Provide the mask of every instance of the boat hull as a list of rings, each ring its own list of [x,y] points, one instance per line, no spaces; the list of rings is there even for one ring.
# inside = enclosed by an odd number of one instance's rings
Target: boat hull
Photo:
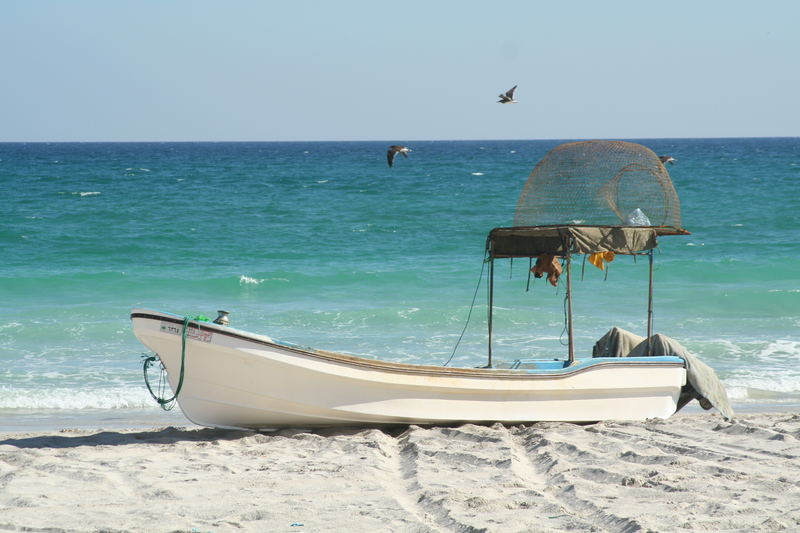
[[[354,425],[485,423],[489,422],[518,423],[541,421],[592,422],[602,420],[640,420],[657,417],[666,418],[674,414],[687,375],[682,359],[674,357],[604,358],[579,360],[565,369],[543,364],[542,368],[510,369],[453,368],[392,363],[297,347],[262,336],[211,323],[192,321],[187,329],[183,384],[176,400],[186,417],[196,424],[213,427],[260,429]],[[135,308],[131,314],[135,336],[159,357],[165,367],[172,390],[177,390],[181,368],[183,318],[172,314]]]

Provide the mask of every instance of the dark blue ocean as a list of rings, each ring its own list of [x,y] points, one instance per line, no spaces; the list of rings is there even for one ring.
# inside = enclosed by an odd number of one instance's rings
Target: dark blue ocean
[[[512,225],[517,199],[530,172],[547,151],[564,141],[408,141],[412,153],[386,166],[386,142],[189,143],[0,143],[0,183],[3,191],[0,224],[0,429],[37,425],[55,427],[90,418],[99,425],[182,420],[179,414],[161,412],[142,383],[142,347],[130,332],[130,308],[140,306],[183,314],[215,316],[218,309],[229,310],[233,326],[303,345],[402,362],[440,364],[449,359],[466,323],[481,272],[486,235],[493,227]],[[668,168],[681,201],[683,225],[692,235],[662,238],[656,255],[654,330],[676,339],[717,371],[735,405],[800,403],[800,139],[796,138],[633,140],[678,160]],[[563,292],[535,278],[527,288],[527,261],[497,262],[493,345],[495,358],[565,356]],[[577,273],[574,304],[577,354],[590,355],[593,343],[614,325],[646,334],[647,262],[620,256],[606,274],[590,266]],[[478,289],[471,317],[451,365],[482,365],[486,352],[486,279]]]

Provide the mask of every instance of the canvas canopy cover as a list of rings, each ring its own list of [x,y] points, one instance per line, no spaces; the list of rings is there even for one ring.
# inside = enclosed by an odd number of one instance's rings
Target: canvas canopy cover
[[[565,256],[569,253],[591,254],[599,252],[613,252],[619,254],[633,254],[645,252],[656,247],[657,243],[656,238],[659,233],[658,228],[649,227],[595,226],[563,225],[565,226],[528,226],[495,228],[489,234],[487,241],[487,250],[492,258],[533,257],[543,254]]]

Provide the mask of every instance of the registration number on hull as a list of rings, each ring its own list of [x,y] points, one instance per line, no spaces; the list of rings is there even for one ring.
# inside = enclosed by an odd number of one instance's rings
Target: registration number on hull
[[[190,338],[204,342],[211,342],[213,335],[213,331],[201,329],[195,325],[189,325],[186,334],[187,338]],[[183,326],[167,322],[160,322],[160,331],[180,336],[183,334]]]

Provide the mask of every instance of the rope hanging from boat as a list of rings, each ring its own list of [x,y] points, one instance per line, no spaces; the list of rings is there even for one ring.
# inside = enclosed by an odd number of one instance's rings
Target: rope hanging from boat
[[[151,395],[165,411],[171,410],[174,406],[177,398],[182,388],[184,377],[185,362],[186,342],[188,326],[191,317],[186,316],[183,323],[181,351],[181,364],[178,384],[172,398],[165,398],[155,393],[149,381],[148,370],[159,357],[157,354],[145,358],[143,364],[143,372],[146,385]],[[162,381],[164,374],[162,365],[162,373],[159,379],[159,386],[158,384],[159,393],[163,394],[166,385],[165,381]]]
[[[486,251],[482,263],[482,267],[480,272],[478,281],[472,300],[468,314],[464,327],[454,347],[452,354],[442,366],[447,366],[451,361],[454,356],[459,345],[467,329],[474,306],[476,298],[478,293],[485,269],[485,266],[489,259],[487,259],[487,253]]]

